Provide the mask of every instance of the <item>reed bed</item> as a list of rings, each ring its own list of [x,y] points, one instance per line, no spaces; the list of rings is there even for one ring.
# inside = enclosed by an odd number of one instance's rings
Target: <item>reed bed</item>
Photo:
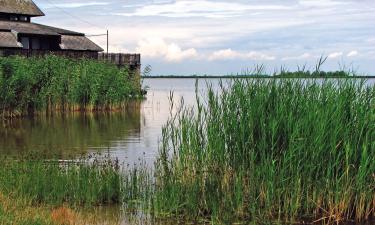
[[[273,80],[243,79],[221,84],[219,91],[208,84],[208,92],[203,96],[197,94],[195,107],[181,105],[163,128],[159,155],[153,168],[143,165],[136,167],[125,167],[109,157],[99,158],[94,157],[69,163],[56,161],[35,160],[31,158],[13,160],[1,158],[0,177],[0,193],[15,199],[27,199],[31,205],[47,204],[59,207],[66,204],[72,206],[123,205],[132,212],[160,219],[168,218],[177,221],[198,223],[205,222],[216,224],[249,223],[336,223],[352,221],[359,222],[374,221],[375,211],[375,87],[362,81],[350,80]]]
[[[84,111],[111,110],[123,107],[124,103],[127,99],[141,97],[140,79],[139,74],[135,74],[126,68],[119,68],[112,64],[87,59],[75,60],[51,55],[40,58],[32,58],[14,57],[0,58],[0,112],[3,117],[10,117],[28,115],[43,111],[51,112],[56,111],[75,111],[79,110]]]
[[[173,115],[163,130],[163,137],[155,172],[155,187],[151,206],[157,215],[182,218],[189,221],[208,221],[219,223],[275,221],[282,222],[326,222],[365,221],[375,217],[375,86],[367,86],[363,81],[337,80],[258,80],[234,80],[231,84],[222,84],[220,90],[216,91],[209,86],[207,95],[202,98],[197,95],[196,109],[184,106],[180,107],[177,114]]]
[[[123,184],[123,180],[117,160],[106,159],[100,162],[96,161],[92,162],[81,160],[77,161],[35,160],[26,159],[22,160],[7,159],[3,159],[0,171],[0,191],[5,195],[17,198],[23,198],[28,200],[33,204],[45,204],[56,205],[67,204],[75,206],[93,206],[111,204],[117,204],[122,202]]]

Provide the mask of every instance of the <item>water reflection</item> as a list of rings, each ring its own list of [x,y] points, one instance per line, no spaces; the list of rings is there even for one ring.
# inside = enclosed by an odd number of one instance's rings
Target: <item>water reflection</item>
[[[157,154],[160,141],[162,127],[170,116],[170,105],[169,96],[172,91],[175,106],[179,104],[183,97],[185,105],[194,105],[195,99],[196,79],[180,79],[145,79],[143,83],[151,88],[145,100],[130,102],[123,112],[109,113],[82,114],[80,113],[47,117],[26,118],[0,124],[0,155],[16,155],[21,153],[34,152],[48,156],[56,156],[62,158],[75,157],[90,152],[108,152],[112,156],[127,164],[131,164],[145,161],[151,165]],[[212,85],[215,90],[219,88],[220,79],[198,79],[198,94],[204,96],[207,89],[207,83]],[[375,79],[369,79],[366,84],[374,85]],[[225,85],[231,79],[226,79],[222,81]]]
[[[125,111],[113,113],[75,113],[63,115],[55,115],[51,117],[44,116],[40,116],[33,118],[16,119],[11,121],[3,122],[0,128],[0,154],[11,155],[26,154],[24,153],[32,152],[45,155],[47,157],[58,157],[63,158],[74,157],[92,151],[110,148],[116,140],[125,140],[131,137],[139,137],[141,127],[140,122],[141,102],[134,102],[129,104]]]

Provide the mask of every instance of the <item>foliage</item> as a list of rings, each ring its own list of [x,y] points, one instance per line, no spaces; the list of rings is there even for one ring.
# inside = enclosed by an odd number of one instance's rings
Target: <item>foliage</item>
[[[84,205],[91,206],[107,204],[116,204],[122,202],[122,178],[119,167],[118,162],[114,160],[106,160],[99,162],[95,160],[92,164],[84,161],[78,161],[66,162],[34,160],[29,159],[17,161],[3,159],[0,171],[0,191],[5,194],[18,198],[25,198],[36,204],[48,204],[59,205],[65,203],[72,205]]]
[[[74,60],[51,55],[41,58],[26,58],[18,57],[0,58],[0,111],[4,116],[25,115],[44,110],[52,111],[57,110],[108,110],[119,106],[128,99],[137,97],[141,94],[139,79],[137,75],[133,74],[126,68],[119,69],[115,65],[86,59],[78,60]]]
[[[236,80],[231,84],[223,84],[219,94],[210,88],[204,101],[197,96],[196,110],[182,106],[163,129],[163,138],[155,174],[156,182],[153,204],[156,213],[181,217],[194,221],[205,219],[227,223],[235,221],[298,221],[302,220],[345,221],[353,219],[363,221],[375,216],[375,141],[375,86],[366,86],[364,82],[346,80],[334,81],[272,80]]]

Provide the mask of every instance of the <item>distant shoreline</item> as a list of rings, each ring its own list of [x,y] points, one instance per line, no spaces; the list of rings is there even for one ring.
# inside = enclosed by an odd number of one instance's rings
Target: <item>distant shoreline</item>
[[[338,77],[326,77],[306,76],[297,77],[289,76],[282,77],[278,76],[253,76],[233,75],[229,75],[221,76],[217,75],[209,76],[202,76],[198,75],[198,76],[193,75],[183,76],[172,76],[162,75],[160,76],[142,76],[142,78],[151,79],[156,79],[160,78],[167,79],[189,79],[193,78],[202,79],[220,79],[220,78],[224,79],[245,78],[249,79],[250,78],[254,78],[261,79],[259,78],[268,79],[317,79],[328,78],[333,79],[331,78],[338,79],[375,79],[375,76],[358,76]]]

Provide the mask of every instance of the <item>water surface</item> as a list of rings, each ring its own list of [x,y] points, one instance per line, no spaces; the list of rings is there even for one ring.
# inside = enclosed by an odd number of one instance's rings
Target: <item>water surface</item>
[[[160,141],[162,127],[170,116],[171,103],[169,98],[172,92],[174,105],[178,105],[183,97],[185,105],[193,105],[195,101],[196,79],[186,78],[167,79],[163,78],[150,78],[144,80],[143,85],[150,88],[145,100],[130,102],[124,111],[115,113],[83,114],[79,113],[49,117],[42,116],[33,118],[18,119],[0,124],[0,155],[17,155],[32,152],[49,157],[69,158],[95,152],[108,152],[112,157],[116,157],[126,164],[132,164],[140,161],[153,162],[157,154]],[[215,90],[219,88],[219,79],[199,79],[198,88],[199,95],[203,95],[209,82]],[[375,83],[375,79],[369,79],[366,84],[372,85]],[[229,82],[227,78],[223,83]]]

